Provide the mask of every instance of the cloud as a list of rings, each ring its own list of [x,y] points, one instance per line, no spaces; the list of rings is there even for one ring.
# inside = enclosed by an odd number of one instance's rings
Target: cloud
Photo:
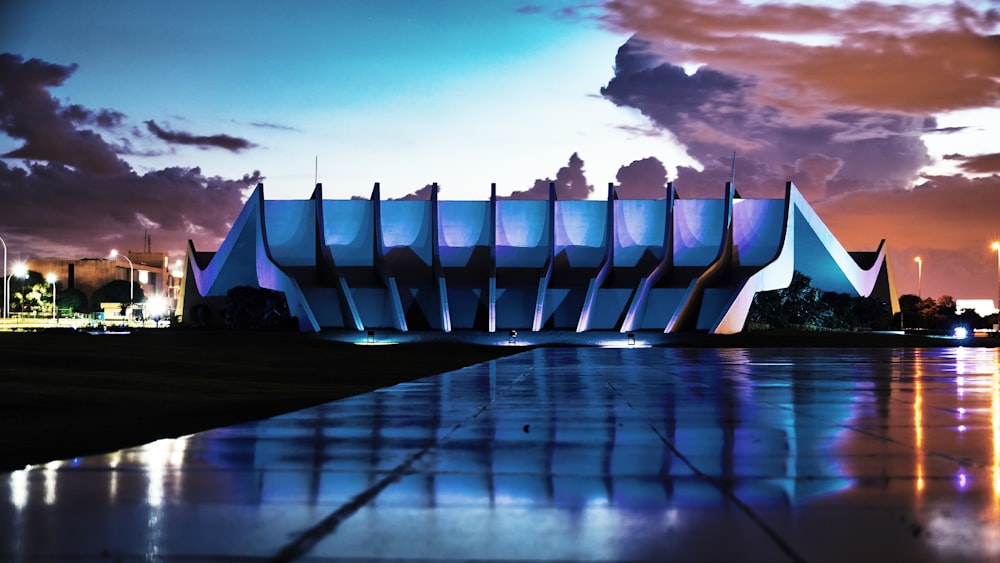
[[[925,132],[929,133],[942,134],[947,134],[958,133],[969,130],[969,127],[965,126],[956,126],[954,127],[943,127],[931,129]]]
[[[149,131],[159,139],[172,144],[189,145],[197,146],[201,148],[220,148],[235,152],[257,146],[247,140],[223,134],[204,136],[195,135],[185,132],[164,130],[151,119],[145,122]]]
[[[288,131],[298,131],[298,129],[294,127],[285,125],[266,122],[253,122],[249,125],[260,128],[279,130]]]
[[[670,132],[702,167],[678,166],[675,184],[681,197],[721,197],[736,152],[736,187],[746,197],[780,197],[786,180],[794,181],[841,242],[849,249],[873,249],[881,237],[886,239],[900,291],[907,291],[908,262],[917,253],[925,258],[924,294],[971,297],[995,294],[995,257],[984,250],[997,236],[1000,154],[950,155],[962,171],[982,177],[920,175],[932,161],[922,136],[966,133],[971,127],[938,127],[936,115],[955,110],[1000,106],[1000,15],[995,2],[974,5],[861,2],[838,7],[794,2],[749,2],[738,0],[607,0],[603,19],[612,29],[633,34],[616,55],[614,74],[600,94],[617,105],[637,109],[657,127]]]
[[[429,184],[409,194],[396,198],[388,198],[391,200],[430,200],[433,189],[434,189],[433,184]]]
[[[264,179],[257,171],[234,180],[203,175],[199,168],[167,168],[138,175],[120,156],[135,153],[129,136],[142,139],[143,132],[125,124],[126,115],[111,109],[94,110],[78,104],[63,104],[49,93],[49,89],[62,85],[78,68],[74,65],[60,65],[10,54],[0,54],[0,131],[12,139],[24,141],[22,146],[2,156],[9,159],[23,159],[21,166],[0,161],[0,221],[10,254],[15,258],[61,257],[68,258],[104,256],[113,247],[141,249],[143,232],[148,229],[157,250],[181,255],[190,237],[201,248],[216,248],[242,207],[249,188]],[[218,146],[234,151],[251,146],[247,141],[222,135],[202,137],[164,131],[151,121],[147,122],[169,141]],[[118,145],[108,142],[97,130],[114,132]]]
[[[545,8],[539,5],[535,4],[525,4],[515,9],[515,13],[530,15],[545,13]]]
[[[49,256],[71,258],[104,256],[113,246],[140,249],[144,229],[149,229],[156,250],[181,254],[189,237],[200,249],[214,249],[221,243],[231,223],[242,208],[247,189],[263,180],[258,172],[233,180],[204,176],[198,168],[167,168],[140,175],[130,171],[115,175],[104,175],[72,169],[58,164],[33,164],[26,169],[11,167],[0,161],[0,200],[11,204],[0,206],[0,219],[11,254],[25,258]]]
[[[583,169],[584,161],[574,152],[570,157],[567,165],[558,170],[555,181],[549,178],[537,179],[532,187],[523,191],[513,191],[506,199],[549,199],[549,187],[551,183],[555,183],[556,198],[560,200],[578,200],[587,199],[594,190],[593,186],[588,184]]]
[[[113,147],[97,132],[87,129],[80,129],[77,125],[91,125],[104,128],[116,127],[123,118],[122,114],[108,110],[93,112],[77,105],[64,107],[48,92],[49,88],[60,86],[76,69],[75,65],[64,66],[35,59],[25,60],[17,55],[6,53],[0,55],[0,131],[12,138],[24,140],[22,146],[3,155],[2,157],[52,162],[95,174],[122,174],[131,169],[118,155]]]
[[[988,35],[999,23],[996,9],[977,9],[958,3],[951,6],[887,4],[866,1],[840,7],[790,3],[751,4],[732,0],[608,0],[603,20],[615,30],[633,32],[650,41],[648,49],[674,64],[704,64],[729,75],[753,78],[756,86],[751,93],[757,106],[771,106],[800,115],[815,114],[833,108],[924,114],[959,109],[996,106],[1000,101],[1000,36]]]
[[[617,173],[616,178],[619,183],[616,189],[617,196],[622,199],[664,199],[666,195],[667,173],[663,163],[654,157],[648,157],[621,167]]]
[[[632,37],[620,48],[615,61],[615,74],[600,93],[616,105],[638,109],[658,127],[669,131],[705,169],[678,167],[677,189],[685,197],[719,197],[724,182],[731,179],[733,153],[737,153],[736,182],[741,194],[748,197],[780,197],[785,181],[794,178],[801,182],[800,188],[811,198],[821,198],[859,189],[906,189],[918,179],[918,171],[931,161],[920,135],[936,122],[930,117],[899,113],[838,110],[804,118],[777,107],[758,104],[753,92],[758,82],[751,78],[703,67],[690,75],[681,67],[661,60],[644,38]],[[815,169],[805,169],[821,161],[838,163],[832,174],[817,174]]]
[[[106,129],[110,129],[120,126],[126,115],[116,111],[105,109],[97,111],[92,111],[79,104],[72,104],[61,109],[59,114],[75,123],[85,125],[92,125]]]
[[[974,174],[991,173],[1000,173],[1000,153],[987,154],[974,156],[968,156],[957,154],[944,155],[944,159],[959,161],[959,166],[963,171]]]

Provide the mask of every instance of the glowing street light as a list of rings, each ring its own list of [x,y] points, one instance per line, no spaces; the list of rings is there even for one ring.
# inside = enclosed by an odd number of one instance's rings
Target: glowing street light
[[[46,281],[52,285],[52,294],[53,292],[52,303],[53,307],[52,318],[55,319],[56,317],[56,288],[55,284],[57,280],[56,274],[50,273],[46,277]]]
[[[918,298],[922,298],[922,260],[919,256],[914,259],[918,266]]]
[[[128,261],[130,268],[129,284],[130,298],[129,302],[131,305],[134,301],[134,291],[133,284],[134,270],[134,266],[131,260],[125,255],[119,254],[117,250],[112,249],[110,255],[112,260],[116,259],[117,257],[121,257]]]

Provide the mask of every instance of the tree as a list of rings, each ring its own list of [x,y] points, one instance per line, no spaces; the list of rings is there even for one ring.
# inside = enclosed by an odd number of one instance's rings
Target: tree
[[[789,285],[785,288],[767,292],[760,292],[755,295],[747,319],[750,323],[767,325],[773,328],[786,328],[793,325],[806,325],[815,324],[822,315],[821,291],[810,286],[811,279],[795,270]]]
[[[889,328],[892,322],[892,313],[889,303],[874,297],[870,296],[866,297],[855,298],[852,313],[854,320],[854,326],[874,330],[885,330]]]
[[[906,294],[899,297],[900,310],[903,316],[902,323],[904,328],[918,328],[931,330],[946,331],[952,330],[957,320],[956,302],[952,296],[944,295],[937,299],[929,298],[923,298],[910,294]]]
[[[52,284],[48,283],[40,273],[35,271],[29,271],[27,278],[11,278],[11,310],[16,312],[40,314],[46,313],[51,315],[52,309]],[[57,293],[61,288],[61,283],[55,283]]]
[[[283,292],[268,289],[245,286],[238,286],[230,289],[226,297],[225,324],[226,328],[261,330],[292,329],[296,328],[296,322],[290,314],[286,298]]]
[[[95,310],[100,308],[101,303],[130,303],[130,297],[129,282],[126,280],[113,280],[96,289],[90,300],[91,305]],[[136,303],[143,302],[145,298],[141,285],[133,282],[132,285],[132,302]]]
[[[987,319],[979,315],[974,308],[962,309],[957,318],[958,324],[973,329],[977,329],[990,328],[990,324]]]
[[[68,310],[74,313],[87,311],[88,302],[85,294],[77,288],[70,288],[65,290],[59,290],[56,297],[57,305],[60,310]]]
[[[811,286],[811,279],[796,270],[788,287],[768,292],[760,292],[755,295],[747,319],[750,324],[766,325],[772,328],[786,328],[792,326],[807,326],[832,329],[883,329],[888,327],[892,318],[888,304],[874,297],[857,297],[842,293],[826,292]]]

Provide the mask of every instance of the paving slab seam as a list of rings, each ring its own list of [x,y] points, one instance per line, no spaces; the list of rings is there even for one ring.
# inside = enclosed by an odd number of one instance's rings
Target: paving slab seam
[[[654,424],[649,422],[648,426],[659,439],[671,452],[675,456],[691,470],[695,476],[703,480],[713,487],[725,498],[734,504],[749,517],[752,522],[773,541],[776,546],[784,552],[796,563],[807,563],[806,559],[801,556],[773,529],[745,503],[710,475],[702,471],[677,449],[675,445],[656,428]],[[635,408],[627,398],[608,380],[607,385],[630,409],[635,410]]]
[[[916,451],[916,445],[883,435],[852,425],[839,422],[805,412],[801,412],[779,403],[763,401],[761,403],[792,412],[798,417],[809,418],[826,422],[843,429],[867,436],[883,442],[898,445]],[[925,455],[942,459],[955,463],[961,467],[990,470],[992,466],[966,458],[960,458],[943,452],[928,450]]]
[[[320,541],[334,533],[341,524],[365,505],[372,501],[386,488],[410,473],[412,466],[428,453],[446,441],[467,422],[474,419],[496,402],[518,383],[531,374],[535,368],[531,366],[511,381],[509,385],[494,397],[481,405],[470,415],[458,422],[445,434],[409,456],[405,460],[390,471],[383,478],[348,501],[284,547],[270,560],[274,563],[289,563],[297,560],[308,554]]]

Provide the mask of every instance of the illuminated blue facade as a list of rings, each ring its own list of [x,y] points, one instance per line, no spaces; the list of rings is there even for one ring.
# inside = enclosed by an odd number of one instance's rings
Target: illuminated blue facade
[[[499,200],[494,187],[490,201],[440,201],[435,186],[430,200],[381,200],[377,183],[370,200],[323,200],[320,185],[309,200],[264,200],[262,184],[255,190],[218,251],[208,256],[189,245],[186,282],[179,308],[188,320],[194,307],[242,285],[283,291],[301,330],[389,328],[399,330],[598,330],[733,333],[742,330],[754,293],[787,287],[795,269],[805,273],[819,289],[868,296],[880,281],[894,303],[883,243],[857,260],[837,241],[790,181],[784,199],[742,199],[728,183],[724,199],[678,199],[671,184],[664,200],[619,200],[610,185],[607,200],[557,201],[553,185],[548,200]]]

